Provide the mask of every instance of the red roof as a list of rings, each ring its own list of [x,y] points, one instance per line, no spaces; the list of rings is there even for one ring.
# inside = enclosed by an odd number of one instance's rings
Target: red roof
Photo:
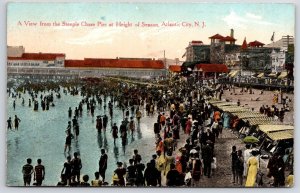
[[[223,39],[224,37],[223,36],[219,34],[216,34],[208,38],[213,39]]]
[[[83,60],[66,60],[65,63],[65,67],[81,67],[94,68],[92,67],[99,68],[142,68],[159,69],[163,69],[164,67],[163,61],[159,60],[145,60],[139,59],[141,60],[136,59],[132,60],[128,59],[106,59],[90,58],[86,58]]]
[[[177,65],[170,65],[169,67],[169,71],[174,72],[181,72],[181,66]]]
[[[83,66],[85,61],[83,60],[65,60],[65,67],[74,67]]]
[[[194,40],[190,43],[204,43],[201,41],[196,41]]]
[[[258,47],[266,45],[256,40],[252,42],[249,42],[248,46],[251,47]]]
[[[64,57],[65,59],[65,54],[59,53],[24,53],[23,52],[22,57],[8,57],[9,60],[56,60],[57,57]]]
[[[212,72],[227,73],[229,71],[226,65],[224,64],[197,64],[196,67],[199,71],[200,69],[204,72]]]
[[[220,40],[224,38],[224,37],[219,34],[216,34],[208,38],[211,39],[219,39]]]
[[[241,47],[242,51],[243,50],[247,49],[248,46],[247,45],[246,38],[245,38]]]
[[[230,36],[227,36],[223,38],[219,41],[236,41],[236,39],[234,39],[234,38]]]

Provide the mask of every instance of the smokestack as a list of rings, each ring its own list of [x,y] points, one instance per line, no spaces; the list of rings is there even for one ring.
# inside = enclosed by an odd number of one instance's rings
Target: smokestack
[[[233,39],[234,37],[234,30],[232,28],[230,31],[230,35]]]

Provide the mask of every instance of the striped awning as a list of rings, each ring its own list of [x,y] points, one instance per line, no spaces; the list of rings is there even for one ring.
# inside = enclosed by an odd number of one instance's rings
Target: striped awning
[[[264,77],[264,73],[260,73],[257,77],[257,78],[261,78]]]
[[[230,108],[222,108],[223,111],[229,112],[233,114],[239,113],[248,112],[251,110],[243,107],[236,106],[238,107]]]
[[[288,74],[285,70],[284,72],[280,72],[282,73],[278,76],[278,79],[282,79],[286,77],[287,77]]]
[[[232,113],[237,116],[241,119],[248,118],[257,117],[255,118],[260,117],[265,117],[265,115],[257,112],[253,112],[248,110],[248,112],[240,112]]]
[[[278,131],[267,133],[267,136],[271,138],[272,140],[277,141],[275,140],[280,140],[293,139],[294,137],[294,130],[286,130],[282,131]]]
[[[294,126],[290,125],[259,125],[258,127],[262,132],[266,133],[268,137],[275,141],[278,140],[293,139],[294,133]]]
[[[240,71],[237,70],[235,71],[233,71],[230,75],[230,77],[235,77],[238,73]]]
[[[243,118],[244,121],[248,121],[250,125],[271,125],[271,124],[273,125],[277,123],[277,121],[274,121],[273,118],[269,117],[265,116],[267,117],[255,117]]]
[[[276,77],[277,75],[277,73],[275,72],[271,72],[273,73],[268,74],[268,77]]]
[[[276,131],[292,130],[294,130],[294,126],[290,125],[259,125],[259,129],[262,131],[266,133]]]

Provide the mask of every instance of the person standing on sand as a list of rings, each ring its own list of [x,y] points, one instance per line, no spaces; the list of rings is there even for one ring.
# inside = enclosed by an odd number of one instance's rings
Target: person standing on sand
[[[245,187],[254,187],[256,182],[257,174],[259,166],[259,163],[256,156],[258,155],[258,152],[256,150],[252,150],[251,152],[252,156],[248,159],[247,164],[248,169],[246,183],[245,182]]]
[[[233,176],[233,180],[232,183],[236,183],[237,181],[236,166],[238,158],[237,152],[236,150],[236,146],[232,146],[231,159],[231,167]]]
[[[247,175],[248,167],[247,162],[248,160],[251,156],[251,152],[252,150],[250,149],[251,145],[250,144],[246,144],[246,148],[243,153],[244,163],[244,169],[243,176],[246,177]]]
[[[236,182],[241,186],[243,185],[243,181],[244,165],[244,161],[242,153],[242,150],[238,150],[237,155],[238,156],[236,162],[236,175],[237,179],[236,177],[237,181]]]

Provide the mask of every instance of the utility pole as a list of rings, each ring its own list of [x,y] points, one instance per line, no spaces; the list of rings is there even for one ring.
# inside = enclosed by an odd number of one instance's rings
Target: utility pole
[[[287,35],[286,36],[282,36],[284,48],[286,45],[286,50],[282,50],[285,52],[285,61],[287,58],[287,54],[289,50],[288,51],[290,42],[293,38],[293,36]],[[283,102],[282,97],[283,99],[283,90],[284,86],[280,91],[281,100],[281,104]],[[282,71],[287,71],[287,69],[282,69]],[[289,76],[287,81],[289,82]]]
[[[163,51],[164,55],[164,66],[166,70],[167,67],[166,62],[165,51],[166,50]]]

